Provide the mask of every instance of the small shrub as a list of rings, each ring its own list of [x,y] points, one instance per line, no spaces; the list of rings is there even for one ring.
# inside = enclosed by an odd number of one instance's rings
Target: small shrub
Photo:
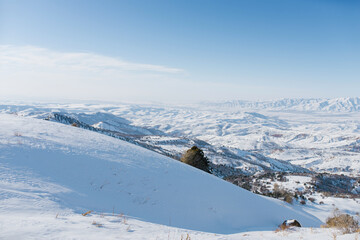
[[[92,210],[88,211],[84,213],[81,214],[84,216],[86,216],[92,212]]]
[[[275,231],[276,233],[282,231],[284,231],[290,227],[282,224],[280,225],[279,226]]]
[[[297,193],[297,192],[295,192],[294,197],[297,201],[299,197]]]
[[[306,203],[306,201],[305,200],[301,200],[300,203],[300,204],[305,205]]]
[[[75,122],[70,125],[74,127],[79,127],[77,123],[75,123]]]
[[[181,236],[181,240],[191,240],[190,235],[187,233],[186,237],[184,238],[182,234]]]
[[[284,201],[289,203],[292,204],[293,200],[293,195],[289,192],[285,190],[285,189],[281,187],[276,183],[275,183],[273,189],[273,191],[272,195],[274,198],[283,199]]]
[[[348,214],[340,213],[338,209],[337,208],[334,212],[332,217],[327,218],[326,223],[323,227],[330,228],[336,228],[341,230],[344,234],[349,233],[353,233],[359,231],[359,222],[353,218],[353,217]]]
[[[284,198],[284,201],[291,204],[293,203],[293,196],[292,198],[291,194],[286,194]]]
[[[310,198],[307,199],[313,203],[315,202],[315,198],[310,197]]]
[[[99,223],[98,223],[95,221],[93,221],[92,224],[93,225],[97,227],[103,227],[103,225]]]

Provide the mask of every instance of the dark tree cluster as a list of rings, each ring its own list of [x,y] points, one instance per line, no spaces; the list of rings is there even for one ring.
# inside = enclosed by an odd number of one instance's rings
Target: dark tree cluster
[[[193,147],[185,152],[182,156],[180,160],[182,162],[202,170],[206,172],[211,173],[209,167],[209,162],[207,157],[205,157],[203,151],[196,146],[193,146]]]

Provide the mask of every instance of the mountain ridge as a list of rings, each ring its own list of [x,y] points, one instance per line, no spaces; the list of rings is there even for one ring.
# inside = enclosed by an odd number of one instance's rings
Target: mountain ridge
[[[286,98],[278,100],[262,101],[258,101],[236,100],[220,102],[209,102],[200,104],[200,106],[210,107],[208,108],[214,107],[222,109],[243,109],[266,110],[282,110],[305,111],[310,111],[333,112],[360,112],[360,97],[345,97],[343,98]]]

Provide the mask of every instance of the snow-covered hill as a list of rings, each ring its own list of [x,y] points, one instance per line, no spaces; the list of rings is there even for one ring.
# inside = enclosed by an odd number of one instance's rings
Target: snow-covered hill
[[[302,172],[309,171],[303,168],[293,165],[288,162],[274,159],[255,153],[244,151],[235,151],[222,146],[214,146],[194,136],[186,137],[186,134],[180,132],[176,133],[160,130],[155,126],[136,126],[132,122],[121,117],[122,114],[112,114],[111,111],[125,110],[127,106],[117,106],[115,109],[111,107],[106,107],[102,109],[97,105],[92,105],[85,107],[71,105],[67,106],[62,105],[51,108],[45,107],[21,105],[5,105],[0,107],[0,111],[7,113],[13,113],[22,116],[30,116],[36,118],[58,122],[70,125],[74,124],[78,127],[97,132],[127,141],[157,152],[175,159],[179,159],[182,153],[194,145],[201,147],[209,158],[211,162],[214,174],[220,177],[228,176],[236,174],[253,174],[260,171],[279,171]],[[137,108],[134,113],[141,115],[138,111],[144,111],[146,113],[149,109]],[[138,120],[135,116],[132,120]],[[156,111],[154,107],[150,110]]]
[[[144,106],[128,106],[127,110],[115,108],[109,111],[114,114],[132,120],[133,125],[144,127],[151,127],[171,135],[180,135],[199,139],[219,148],[223,147],[240,157],[244,152],[258,153],[266,157],[273,159],[288,161],[293,164],[317,171],[322,171],[358,175],[360,171],[360,112],[322,112],[294,111],[276,111],[260,110],[256,112],[231,109],[210,109],[204,110],[200,108],[174,108],[164,107],[152,108]]]
[[[149,222],[196,230],[219,233],[234,233],[246,230],[274,230],[283,220],[296,218],[305,226],[319,226],[320,221],[299,209],[295,209],[288,204],[280,201],[259,196],[235,186],[216,177],[156,153],[112,137],[71,126],[12,114],[0,114],[0,187],[0,215],[27,215],[31,213],[32,217],[40,216],[50,211],[79,213],[91,210],[101,213],[117,212]],[[21,222],[16,222],[10,228],[22,231]],[[0,218],[2,228],[10,227],[4,218]]]

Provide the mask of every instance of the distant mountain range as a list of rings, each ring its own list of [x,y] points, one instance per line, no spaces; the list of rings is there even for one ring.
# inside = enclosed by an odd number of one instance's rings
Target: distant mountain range
[[[213,107],[227,109],[227,108],[234,109],[254,109],[259,110],[263,109],[270,110],[283,110],[306,111],[314,111],[337,112],[355,112],[360,111],[360,97],[349,97],[345,98],[341,98],[327,99],[320,98],[304,99],[306,98],[298,99],[285,99],[270,101],[252,101],[236,100],[223,102],[205,103],[201,104],[207,107]]]

